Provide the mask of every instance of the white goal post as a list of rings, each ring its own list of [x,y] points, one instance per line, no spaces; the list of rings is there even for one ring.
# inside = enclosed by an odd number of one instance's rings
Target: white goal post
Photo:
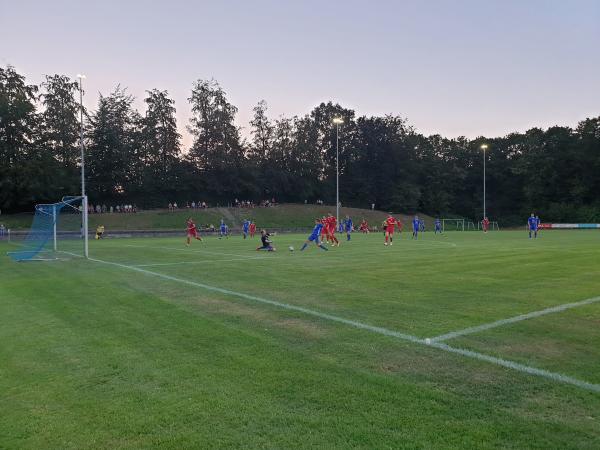
[[[451,218],[443,218],[441,219],[442,225],[442,230],[447,232],[447,228],[448,228],[453,231],[465,231],[465,219]]]
[[[73,197],[64,197],[60,202],[49,204],[35,204],[35,211],[30,229],[17,243],[15,250],[7,253],[13,260],[18,261],[44,260],[45,261],[58,259],[57,253],[88,257],[88,248],[87,197],[75,196]]]
[[[489,230],[495,231],[499,231],[499,226],[497,221],[490,221],[489,224]],[[478,221],[477,224],[477,230],[482,230],[483,228],[482,221]]]

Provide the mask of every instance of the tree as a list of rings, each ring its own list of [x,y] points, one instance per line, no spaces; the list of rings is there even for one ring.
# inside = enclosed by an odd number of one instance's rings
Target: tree
[[[87,134],[88,142],[88,157],[85,164],[88,169],[88,183],[90,196],[95,197],[100,200],[114,200],[128,194],[130,189],[136,190],[136,179],[137,171],[140,165],[140,155],[136,143],[140,141],[136,139],[137,125],[140,119],[131,107],[134,98],[118,86],[109,96],[100,96],[97,110],[91,115]]]
[[[41,96],[41,102],[44,109],[40,116],[40,129],[38,146],[47,156],[51,156],[56,161],[54,179],[60,181],[57,185],[57,191],[63,194],[72,194],[78,191],[78,184],[79,180],[78,165],[80,157],[79,141],[80,135],[80,127],[79,118],[80,106],[75,96],[79,91],[78,83],[63,75],[54,75],[46,77],[46,81],[41,85],[44,90]]]
[[[80,127],[78,118],[81,107],[74,96],[80,91],[78,83],[65,76],[59,75],[46,76],[46,80],[42,85],[45,91],[41,96],[44,111],[41,115],[42,123],[42,138],[45,144],[52,152],[56,159],[67,167],[72,168],[76,166],[79,156],[79,150],[78,146]]]
[[[144,192],[160,198],[161,204],[165,201],[166,197],[174,195],[174,190],[177,184],[177,180],[175,167],[179,162],[181,151],[180,141],[181,136],[177,129],[175,101],[168,96],[168,92],[155,89],[147,91],[147,96],[144,100],[147,106],[146,115],[140,118],[139,126],[139,134],[136,140],[136,150],[139,154],[139,160],[141,164],[140,173],[141,177],[140,184]]]
[[[239,130],[234,123],[237,108],[228,102],[224,91],[215,80],[198,80],[193,87],[191,97],[188,99],[192,107],[193,114],[188,128],[194,137],[194,142],[189,152],[189,158],[201,172],[206,181],[212,196],[225,200],[229,200],[235,196],[253,196],[256,186],[248,177],[249,173],[241,170],[245,162],[244,152],[240,141]]]
[[[269,155],[272,148],[273,140],[274,128],[266,114],[267,109],[267,105],[266,101],[262,100],[253,108],[254,115],[250,123],[251,127],[252,141],[250,148],[250,154],[251,158],[255,159],[260,166],[269,159]]]
[[[38,130],[36,112],[37,86],[25,84],[25,77],[17,73],[12,66],[8,66],[4,69],[0,67],[0,208],[7,209],[30,205],[35,198],[37,193],[32,188],[35,183],[35,173],[30,173],[35,147],[36,134]]]

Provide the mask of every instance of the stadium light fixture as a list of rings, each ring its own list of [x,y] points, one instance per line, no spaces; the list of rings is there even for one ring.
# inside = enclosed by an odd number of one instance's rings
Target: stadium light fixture
[[[339,225],[339,204],[340,206],[339,197],[339,125],[345,122],[343,120],[340,116],[333,118],[333,122],[336,126],[336,220]]]

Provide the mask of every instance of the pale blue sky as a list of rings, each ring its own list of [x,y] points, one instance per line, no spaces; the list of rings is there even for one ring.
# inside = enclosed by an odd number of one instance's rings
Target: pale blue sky
[[[187,98],[194,79],[215,77],[227,92],[230,100],[239,108],[238,124],[247,130],[252,108],[261,98],[268,101],[271,117],[304,115],[321,101],[332,100],[366,115],[399,114],[423,133],[450,136],[498,136],[536,126],[575,125],[581,118],[600,115],[600,0],[555,0],[319,1],[126,1],[28,1],[0,0],[0,65],[12,64],[32,82],[40,83],[43,74],[86,74],[86,106],[94,108],[99,91],[106,94],[119,83],[137,97],[136,106],[141,109],[145,89],[167,89],[176,101],[180,129],[185,133],[189,112]],[[186,147],[190,142],[189,136],[184,137]]]

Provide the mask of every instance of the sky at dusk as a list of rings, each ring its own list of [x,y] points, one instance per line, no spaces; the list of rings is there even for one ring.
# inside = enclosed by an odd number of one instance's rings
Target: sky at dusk
[[[136,97],[135,106],[143,113],[145,90],[156,88],[167,91],[176,100],[177,116],[185,148],[192,142],[185,129],[190,115],[188,100],[193,80],[215,78],[227,92],[229,100],[240,109],[236,120],[246,137],[253,108],[261,98],[268,102],[270,117],[304,115],[321,102],[331,100],[356,111],[357,115],[401,115],[421,133],[450,136],[499,136],[537,126],[574,125],[581,119],[600,115],[600,0],[548,0],[312,1],[127,1],[28,1],[0,0],[0,66],[12,65],[32,83],[41,83],[45,74],[87,75],[85,105],[94,110],[100,92],[106,95],[119,84]]]

